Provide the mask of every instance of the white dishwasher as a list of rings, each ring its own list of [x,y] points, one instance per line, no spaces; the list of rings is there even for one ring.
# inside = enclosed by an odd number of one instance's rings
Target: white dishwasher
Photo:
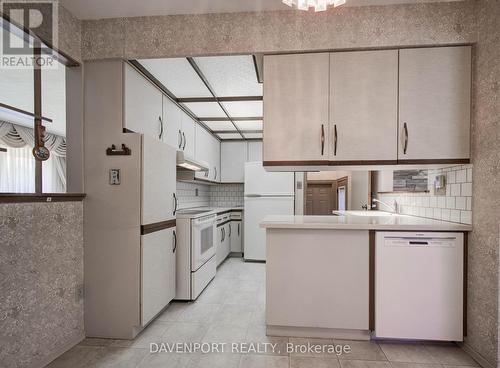
[[[463,295],[464,273],[464,233],[439,233],[377,232],[375,258],[375,336],[379,338],[452,341],[463,341]]]

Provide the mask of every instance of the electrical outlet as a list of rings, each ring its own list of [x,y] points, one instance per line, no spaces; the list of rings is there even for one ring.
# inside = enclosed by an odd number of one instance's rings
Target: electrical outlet
[[[197,188],[195,188],[195,196],[198,197],[199,195],[199,189]]]
[[[109,184],[112,185],[119,185],[121,184],[121,180],[120,169],[110,169],[109,172]]]
[[[79,284],[75,289],[75,298],[76,302],[80,302],[83,301],[84,297],[85,289],[84,284]]]

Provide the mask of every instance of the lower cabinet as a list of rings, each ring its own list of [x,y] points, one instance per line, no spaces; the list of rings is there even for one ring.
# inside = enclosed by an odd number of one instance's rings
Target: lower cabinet
[[[142,274],[141,281],[141,325],[144,326],[154,318],[175,296],[175,281],[176,243],[175,228],[169,228],[141,236],[141,270]]]
[[[240,220],[238,221],[232,221],[229,223],[230,229],[230,240],[231,244],[230,248],[230,252],[241,253],[242,251],[242,221]]]
[[[230,223],[225,223],[227,224],[222,225],[217,228],[217,235],[216,254],[217,266],[219,265],[226,259],[230,252],[231,246],[231,232]]]

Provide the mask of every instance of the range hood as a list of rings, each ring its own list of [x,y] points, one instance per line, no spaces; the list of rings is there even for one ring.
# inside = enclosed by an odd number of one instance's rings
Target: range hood
[[[177,151],[177,169],[180,170],[185,170],[193,172],[200,171],[208,171],[208,164],[201,162],[195,160],[186,156],[183,151]]]

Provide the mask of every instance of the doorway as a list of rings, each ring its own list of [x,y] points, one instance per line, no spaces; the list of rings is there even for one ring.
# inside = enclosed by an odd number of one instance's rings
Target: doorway
[[[333,211],[337,209],[337,199],[336,182],[318,183],[312,183],[308,183],[306,193],[306,215],[332,215]]]

